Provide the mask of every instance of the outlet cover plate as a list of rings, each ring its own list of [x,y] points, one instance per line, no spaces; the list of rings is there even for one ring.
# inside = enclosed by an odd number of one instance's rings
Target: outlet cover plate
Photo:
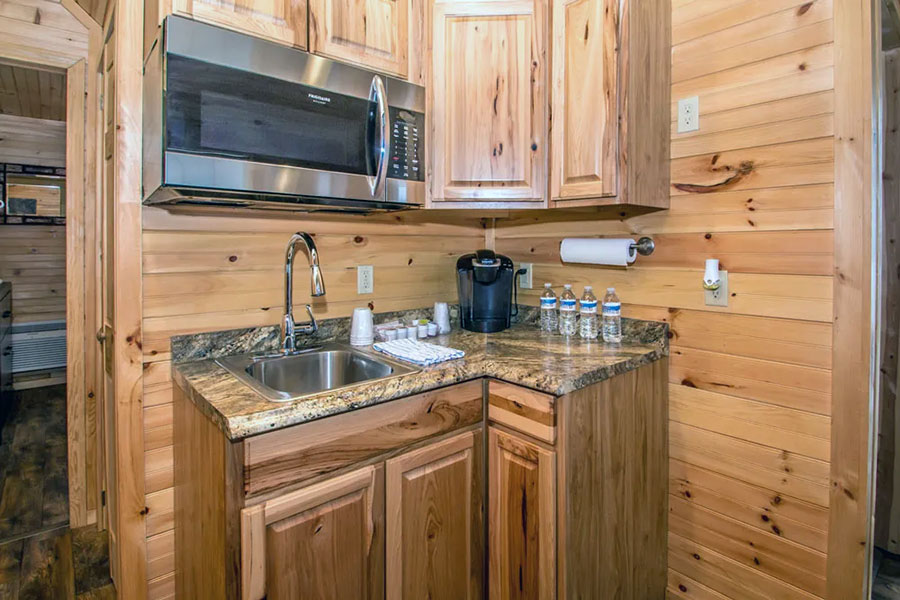
[[[699,130],[699,99],[697,95],[691,97],[679,99],[678,106],[677,133],[683,133]]]
[[[705,304],[708,306],[728,307],[728,282],[727,271],[723,271],[719,270],[720,286],[717,290],[704,290],[705,296]]]
[[[357,270],[358,294],[372,294],[374,289],[374,284],[373,265],[358,265]]]
[[[519,276],[519,287],[523,289],[532,289],[533,287],[532,272],[533,274],[533,263],[520,263],[519,267],[528,270],[525,274]]]

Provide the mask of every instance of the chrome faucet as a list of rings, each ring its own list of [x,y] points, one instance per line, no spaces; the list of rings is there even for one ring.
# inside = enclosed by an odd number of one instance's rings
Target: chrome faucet
[[[282,350],[284,354],[290,354],[296,352],[296,335],[301,334],[312,334],[318,331],[318,325],[312,312],[311,305],[307,303],[306,308],[311,323],[297,327],[295,324],[292,312],[293,301],[292,297],[293,285],[292,278],[295,249],[299,242],[303,242],[307,249],[311,273],[311,296],[318,297],[325,295],[325,287],[323,277],[319,265],[317,249],[314,241],[310,235],[304,232],[296,232],[291,238],[286,249],[285,260],[285,311],[281,326],[282,342]]]

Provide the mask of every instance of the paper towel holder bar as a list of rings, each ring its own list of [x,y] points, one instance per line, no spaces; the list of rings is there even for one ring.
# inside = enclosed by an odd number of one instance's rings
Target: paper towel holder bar
[[[652,254],[655,249],[655,243],[650,237],[641,237],[637,242],[630,245],[628,249],[635,250],[639,255],[646,256]]]

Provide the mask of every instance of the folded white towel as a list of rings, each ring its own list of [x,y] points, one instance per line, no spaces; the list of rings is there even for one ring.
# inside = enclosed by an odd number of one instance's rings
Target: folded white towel
[[[463,351],[407,338],[380,342],[373,345],[374,349],[396,358],[422,366],[426,366],[450,360],[461,358],[466,355]]]

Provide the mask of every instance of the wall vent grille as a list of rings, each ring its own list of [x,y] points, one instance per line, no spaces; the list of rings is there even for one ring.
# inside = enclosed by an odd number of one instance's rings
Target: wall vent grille
[[[13,351],[12,372],[16,373],[63,368],[66,366],[66,332],[64,322],[56,321],[38,324],[15,325],[12,329],[12,347]]]

